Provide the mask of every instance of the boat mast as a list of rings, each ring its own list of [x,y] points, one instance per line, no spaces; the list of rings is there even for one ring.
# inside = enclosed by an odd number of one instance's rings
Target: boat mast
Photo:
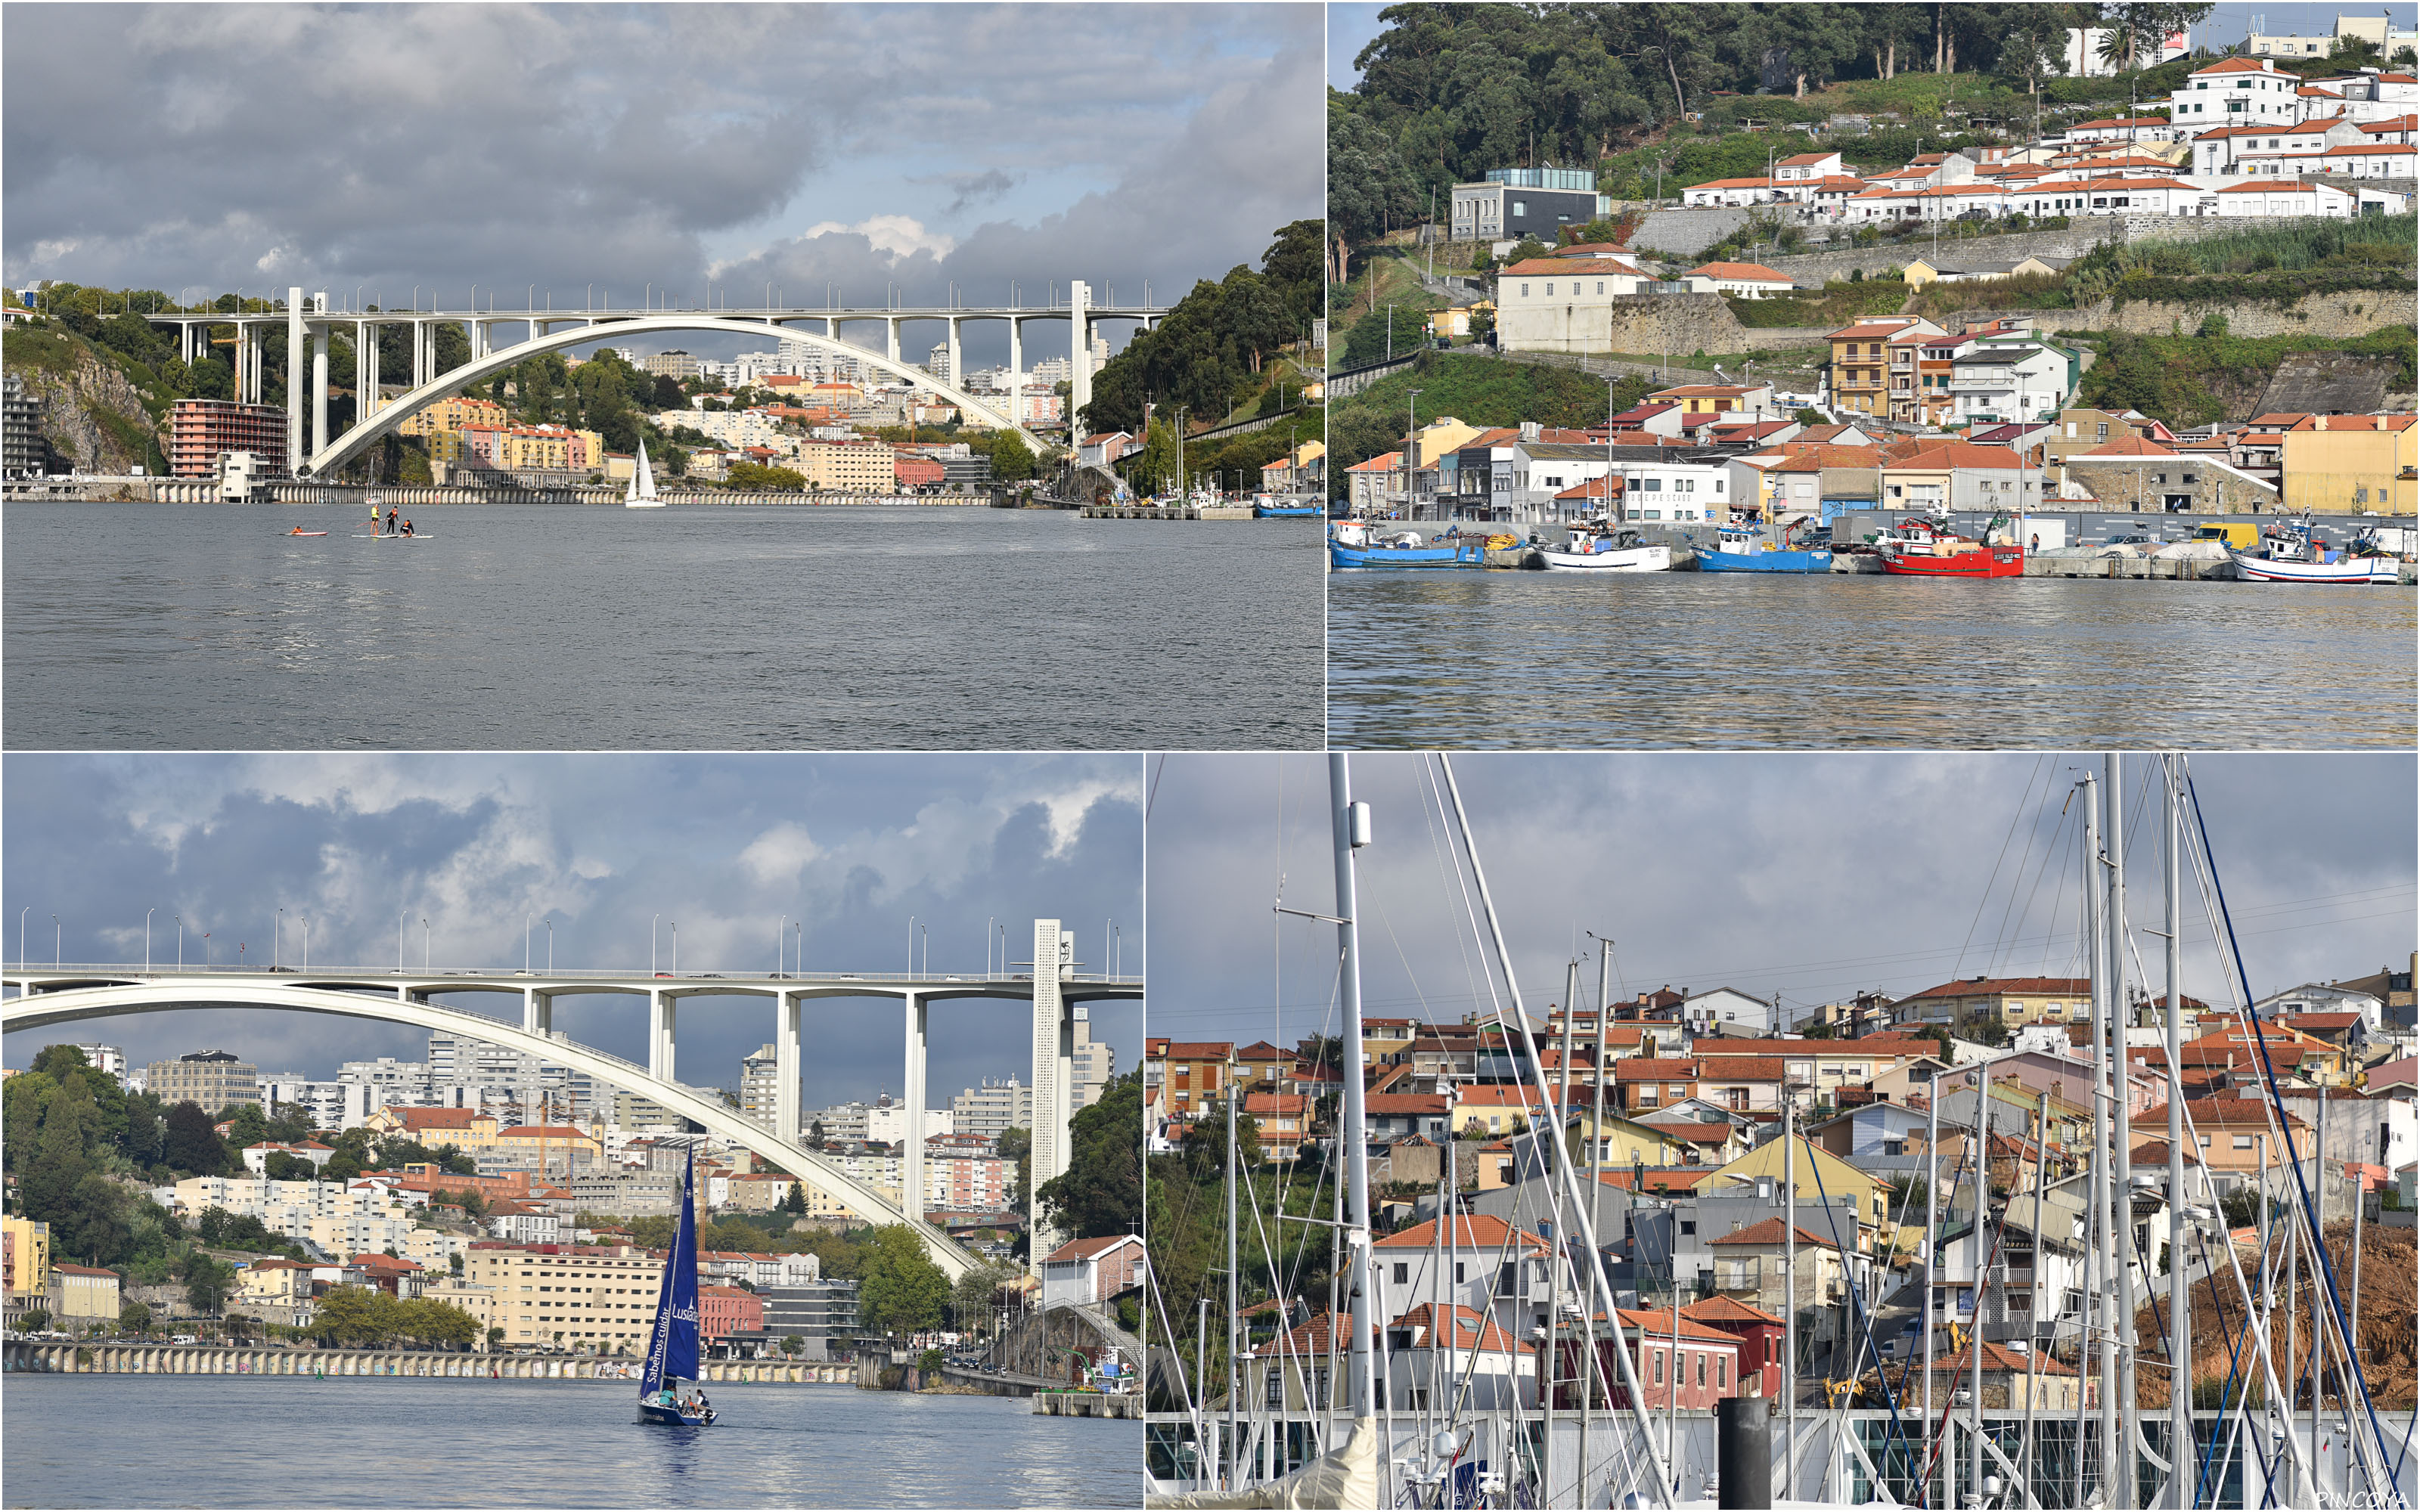
[[[2088,773],[2083,778],[2086,835],[2083,878],[2087,945],[2084,953],[2090,984],[2090,1037],[2096,1057],[2103,1062],[2092,1070],[2092,1149],[2088,1190],[2091,1212],[2087,1276],[2089,1298],[2080,1347],[2079,1368],[2089,1356],[2102,1427],[2099,1477],[2105,1502],[2116,1427],[2114,1363],[2107,1349],[2110,1317],[2106,1253],[2109,1225],[2108,1141],[2105,1059],[2106,1033],[2106,954],[2103,949],[2102,892],[2100,884],[2102,832],[2098,781]],[[2085,1501],[2081,1428],[2078,1445],[2078,1506]],[[2092,1325],[2097,1313],[2101,1326],[2097,1334]]]
[[[1617,1337],[1616,1358],[1620,1364],[1631,1414],[1649,1457],[1658,1505],[1672,1507],[1677,1489],[1673,1474],[1657,1445],[1652,1419],[1648,1413],[1637,1361],[1633,1359],[1621,1334],[1621,1317],[1591,1225],[1580,1236],[1590,1264],[1590,1301],[1602,1298]],[[1505,980],[1514,1019],[1523,1019],[1518,984],[1471,834],[1450,756],[1440,751],[1437,758],[1478,896]],[[1566,1188],[1576,1187],[1576,1176],[1566,1150],[1557,1145],[1556,1175]],[[1527,1063],[1543,1103],[1544,1080],[1534,1056]],[[1642,1352],[1650,1329],[1641,1322]],[[1335,755],[1330,763],[1342,763],[1342,755]]]
[[[2136,1378],[2135,1268],[2141,1257],[2134,1219],[2131,1118],[2132,1080],[2129,1060],[2128,1030],[2132,1017],[2127,967],[2129,939],[2124,904],[2125,823],[2122,797],[2122,760],[2118,753],[2105,754],[2109,905],[2106,915],[2106,937],[2110,960],[2111,1041],[2108,1068],[2117,1095],[2113,1106],[2116,1242],[2113,1246],[2118,1295],[2117,1337],[2120,1426],[2118,1482],[2107,1504],[2114,1509],[2133,1509],[2139,1503],[2138,1446],[2141,1424]]]
[[[1606,1035],[1610,981],[1610,942],[1599,940],[1599,987],[1597,995],[1596,1041],[1591,1070],[1593,1087],[1590,1159],[1590,1178],[1588,1192],[1589,1232],[1596,1232],[1606,1140],[1603,1134]],[[1583,1327],[1586,1359],[1578,1375],[1581,1382],[1580,1457],[1584,1476],[1589,1471],[1594,1386],[1601,1371],[1593,1311],[1583,1306]],[[2358,1252],[2356,1248],[2356,1295],[2358,1291]]]
[[[1348,1400],[1356,1423],[1372,1415],[1372,1264],[1361,996],[1357,929],[1357,903],[1353,852],[1371,841],[1370,808],[1352,799],[1348,754],[1333,751],[1328,757],[1338,928],[1342,959],[1340,1000],[1343,1020],[1341,1074],[1342,1100],[1342,1143],[1347,1181],[1346,1249],[1349,1338],[1346,1352]]]
[[[1796,1460],[1796,1296],[1795,1245],[1794,1092],[1786,1075],[1782,1087],[1782,1134],[1784,1146],[1785,1347],[1782,1378],[1785,1427],[1785,1500],[1793,1499]]]
[[[1984,1456],[1982,1422],[1982,1344],[1984,1295],[1987,1282],[1984,1234],[1988,1195],[1989,1071],[1978,1068],[1977,1074],[1977,1103],[1971,1240],[1975,1259],[1971,1302],[1971,1364],[1968,1371],[1970,1453],[1969,1495],[1979,1503],[1983,1489]]]
[[[1939,1239],[1938,1208],[1940,1100],[1938,1070],[1928,1078],[1926,1219],[1923,1254],[1922,1371],[1921,1396],[1923,1433],[1929,1438],[1933,1431],[1931,1406]],[[1919,1475],[1918,1495],[1929,1506],[1931,1498],[1926,1476]]]
[[[2180,986],[2181,901],[2179,848],[2181,832],[2175,773],[2165,757],[2161,761],[2164,830],[2166,1017],[2169,1243],[2167,1280],[2168,1358],[2170,1366],[2169,1508],[2183,1512],[2192,1505],[2195,1488],[2187,1482],[2183,1468],[2196,1460],[2192,1415],[2192,1366],[2189,1286],[2186,1279],[2182,1104],[2183,1096],[2180,1074],[2183,1011]]]
[[[1237,1182],[1240,1165],[1237,1154],[1237,1103],[1239,1090],[1231,1080],[1226,1096],[1226,1196],[1228,1320],[1227,1325],[1227,1412],[1225,1454],[1229,1457],[1228,1489],[1240,1489],[1245,1471],[1237,1445],[1237,1415],[1240,1377],[1237,1357],[1241,1333],[1238,1273]]]
[[[1551,1231],[1555,1256],[1549,1269],[1546,1387],[1541,1408],[1545,1428],[1545,1478],[1544,1488],[1549,1506],[1554,1504],[1554,1467],[1556,1459],[1553,1427],[1554,1385],[1561,1366],[1559,1348],[1564,1272],[1569,1252],[1564,1209],[1559,1188],[1551,1198],[1554,1215]],[[1563,998],[1559,1078],[1550,1122],[1557,1144],[1568,1151],[1567,1117],[1575,1009],[1579,981],[1579,966],[1575,957],[1568,961]],[[1584,1504],[1586,1466],[1583,1460],[1575,1474],[1574,1504]]]

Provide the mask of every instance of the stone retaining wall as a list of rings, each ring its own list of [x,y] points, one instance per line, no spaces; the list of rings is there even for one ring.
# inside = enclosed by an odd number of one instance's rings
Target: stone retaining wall
[[[189,1346],[100,1342],[80,1345],[67,1342],[8,1341],[1,1363],[8,1372],[107,1374],[174,1374],[537,1380],[572,1380],[611,1382],[635,1389],[641,1364],[566,1356],[528,1356],[479,1353],[346,1350],[290,1350],[261,1346]],[[854,1379],[852,1365],[750,1360],[701,1364],[702,1379],[710,1382],[847,1384]]]

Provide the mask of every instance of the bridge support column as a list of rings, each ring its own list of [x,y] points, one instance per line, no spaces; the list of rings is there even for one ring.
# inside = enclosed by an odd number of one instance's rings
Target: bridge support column
[[[302,289],[291,286],[287,294],[287,332],[286,378],[287,427],[287,470],[289,476],[298,474],[303,456],[303,350],[305,338],[302,306]]]
[[[1032,1047],[1032,1124],[1030,1160],[1032,1186],[1028,1194],[1032,1227],[1029,1259],[1032,1273],[1039,1278],[1043,1259],[1062,1242],[1059,1234],[1042,1218],[1042,1209],[1032,1194],[1066,1168],[1067,1081],[1072,1068],[1072,1024],[1060,988],[1069,938],[1063,935],[1058,919],[1036,919],[1033,933]]]
[[[776,1020],[774,1039],[778,1082],[775,1102],[775,1134],[785,1141],[797,1141],[800,1136],[800,1118],[801,1026],[803,1000],[787,993],[776,994]]]
[[[901,1208],[911,1219],[921,1219],[924,1211],[925,1125],[928,1015],[930,1004],[921,995],[911,992],[905,995],[904,1134],[901,1151]]]
[[[895,316],[886,319],[887,332],[886,355],[891,362],[895,363],[901,361],[900,322]]]
[[[322,325],[316,328],[312,336],[312,383],[313,436],[311,453],[315,455],[326,450],[329,440],[328,416],[329,392],[330,328]]]
[[[1022,393],[1021,320],[1013,315],[1008,320],[1010,340],[1009,386],[1007,415],[1013,426],[1022,427],[1025,419],[1022,409]]]
[[[194,346],[193,322],[180,322],[179,352],[180,360],[190,368],[194,361]]]
[[[651,990],[649,995],[650,1011],[649,1073],[659,1081],[675,1081],[675,1059],[676,1030],[676,999],[661,990]]]
[[[1068,404],[1068,416],[1071,439],[1080,445],[1081,434],[1074,417],[1091,403],[1092,354],[1092,336],[1089,314],[1089,285],[1081,280],[1070,283],[1071,316],[1071,390]]]
[[[533,988],[524,988],[523,993],[523,1028],[532,1034],[551,1035],[551,995]]]
[[[960,321],[953,316],[947,323],[949,355],[948,360],[948,381],[954,386],[960,386],[962,374]]]

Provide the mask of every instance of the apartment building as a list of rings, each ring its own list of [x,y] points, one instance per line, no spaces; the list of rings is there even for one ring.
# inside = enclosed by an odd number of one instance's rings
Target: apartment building
[[[261,1098],[257,1067],[227,1052],[211,1050],[183,1055],[175,1060],[151,1062],[147,1073],[147,1088],[169,1105],[191,1101],[214,1116],[236,1104],[260,1105]]]
[[[662,1271],[663,1256],[629,1246],[524,1245],[503,1241],[473,1243],[465,1257],[464,1283],[486,1288],[495,1297],[493,1327],[504,1328],[506,1349],[528,1349],[558,1346],[600,1353],[634,1356],[644,1351]]]

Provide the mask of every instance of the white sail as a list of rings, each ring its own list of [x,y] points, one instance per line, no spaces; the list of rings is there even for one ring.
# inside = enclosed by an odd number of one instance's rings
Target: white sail
[[[626,490],[625,507],[640,508],[663,507],[658,497],[652,472],[643,439],[640,443],[633,472]]]

